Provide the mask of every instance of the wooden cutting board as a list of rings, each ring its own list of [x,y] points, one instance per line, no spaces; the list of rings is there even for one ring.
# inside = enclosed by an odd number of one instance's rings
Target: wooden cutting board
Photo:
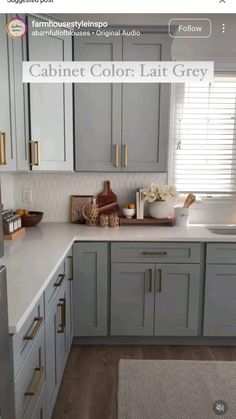
[[[99,212],[109,213],[111,212],[118,211],[119,209],[118,203],[117,201],[117,197],[113,191],[111,189],[110,185],[110,181],[106,180],[105,182],[104,180],[104,190],[100,193],[98,194],[97,199],[97,204],[99,208]],[[103,207],[105,207],[103,212]]]

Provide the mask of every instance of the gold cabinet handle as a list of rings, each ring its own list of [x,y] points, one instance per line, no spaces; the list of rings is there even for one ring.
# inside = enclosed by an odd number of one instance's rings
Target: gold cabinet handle
[[[40,144],[38,140],[36,141],[31,140],[30,142],[29,140],[30,148],[30,157],[31,155],[30,161],[30,165],[33,166],[40,166],[41,157],[40,156]],[[36,146],[37,148],[37,152],[35,152],[36,150]]]
[[[4,132],[0,132],[0,165],[6,165],[7,163],[7,150],[6,137],[6,133]]]
[[[119,167],[119,146],[117,143],[115,146],[115,167]]]
[[[160,294],[162,291],[162,269],[158,269],[159,284],[158,291]]]
[[[124,146],[124,166],[127,167],[128,167],[128,146],[126,143]]]
[[[24,394],[27,396],[34,396],[36,392],[42,377],[44,373],[44,368],[42,367],[37,367],[36,369],[35,367],[35,372],[34,376],[30,389],[25,392]]]
[[[65,274],[60,274],[58,277],[57,283],[56,281],[54,284],[55,287],[60,287],[62,284],[65,277]]]
[[[157,251],[150,252],[148,251],[143,251],[142,254],[145,255],[160,256],[166,256],[167,254],[167,252],[165,251],[159,251],[161,252]]]
[[[57,331],[57,333],[64,333],[64,330],[66,326],[66,300],[65,298],[61,298],[60,297],[59,302],[57,305],[60,309],[61,307],[61,319],[60,323],[59,328]]]
[[[152,270],[150,267],[149,272],[149,293],[153,292],[152,291]]]
[[[35,325],[33,329],[31,334],[29,335],[25,335],[23,338],[23,340],[29,341],[34,339],[37,335],[40,328],[43,322],[43,318],[41,317],[38,317],[34,318]]]

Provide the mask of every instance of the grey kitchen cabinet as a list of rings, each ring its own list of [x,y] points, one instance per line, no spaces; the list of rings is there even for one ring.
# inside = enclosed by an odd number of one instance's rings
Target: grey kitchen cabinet
[[[156,267],[155,294],[155,306],[154,329],[154,335],[159,336],[194,336],[198,335],[198,324],[200,305],[200,287],[201,283],[200,270],[200,265],[194,264],[158,264]]]
[[[107,336],[107,314],[108,306],[107,302],[108,296],[108,252],[107,243],[97,242],[79,242],[73,244],[73,270],[74,274],[73,289],[74,336]]]
[[[121,171],[121,90],[120,85],[108,83],[88,83],[84,84],[76,83],[74,87],[75,127],[75,171]],[[74,42],[74,61],[122,61],[122,44],[119,37],[100,38],[92,35],[86,38],[75,37]]]
[[[73,171],[73,113],[72,90],[72,84],[66,83],[30,83],[29,89],[30,139],[31,170],[36,171]],[[32,36],[34,16],[28,14],[28,61],[72,61],[72,38],[53,35],[45,36]],[[47,17],[37,16],[37,21],[46,21]]]
[[[189,264],[168,264],[120,263],[112,263],[111,278],[111,335],[118,335],[123,336],[127,335],[168,336],[193,336],[198,334],[199,303],[200,293],[200,270],[199,265]]]
[[[67,295],[66,308],[66,312],[67,330],[66,328],[67,336],[67,354],[69,354],[72,343],[73,337],[73,265],[72,248],[71,250],[67,255],[65,261],[65,270],[67,285]]]
[[[170,107],[170,86],[166,84],[139,83],[91,84],[76,84],[74,89],[75,111],[75,170],[80,171],[109,171],[146,172],[167,171],[168,132]],[[147,61],[170,60],[171,40],[167,33],[143,33],[138,37],[132,38],[127,37],[103,38],[92,36],[85,40],[76,37],[74,44],[74,61]]]
[[[45,388],[45,385],[44,387],[41,394],[32,417],[28,418],[31,419],[51,419],[47,417],[46,406]]]
[[[46,319],[45,326],[45,342],[46,364],[46,395],[47,417],[51,418],[52,413],[61,381],[67,357],[67,343],[66,320],[66,313],[67,289],[65,279],[63,284],[52,305],[51,310]]]
[[[111,335],[132,336],[146,335],[149,336],[153,335],[154,303],[154,289],[155,265],[147,264],[121,263],[112,263],[111,280]]]
[[[166,83],[126,83],[122,85],[122,145],[123,151],[122,156],[122,171],[131,172],[167,172],[167,156],[169,132],[170,96],[170,85]],[[171,61],[171,39],[168,34],[152,33],[143,33],[138,37],[123,37],[123,61]]]
[[[204,322],[204,327],[203,332],[204,336],[220,336],[235,337],[236,333],[236,265],[224,264],[214,265],[207,264],[206,270],[205,293]]]
[[[16,171],[16,146],[15,123],[14,117],[15,113],[14,95],[13,58],[12,60],[13,40],[6,34],[6,26],[9,16],[1,14],[0,17],[0,81],[1,101],[0,124],[0,172]]]

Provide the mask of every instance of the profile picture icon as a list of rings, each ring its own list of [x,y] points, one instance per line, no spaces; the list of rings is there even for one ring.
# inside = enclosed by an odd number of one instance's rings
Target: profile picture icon
[[[23,37],[26,34],[27,30],[27,26],[26,22],[22,19],[18,17],[14,17],[14,18],[10,20],[7,24],[6,29],[8,35],[14,39],[19,39]]]

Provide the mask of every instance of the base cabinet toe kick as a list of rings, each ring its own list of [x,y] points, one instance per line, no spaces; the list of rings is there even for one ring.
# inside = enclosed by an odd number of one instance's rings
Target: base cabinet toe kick
[[[45,290],[19,332],[11,336],[12,358],[14,377],[15,416],[11,419],[50,419],[52,414],[65,367],[72,343],[133,344],[160,344],[164,343],[177,344],[236,344],[236,243],[142,242],[101,242],[97,241],[83,242],[76,241],[56,270]]]

